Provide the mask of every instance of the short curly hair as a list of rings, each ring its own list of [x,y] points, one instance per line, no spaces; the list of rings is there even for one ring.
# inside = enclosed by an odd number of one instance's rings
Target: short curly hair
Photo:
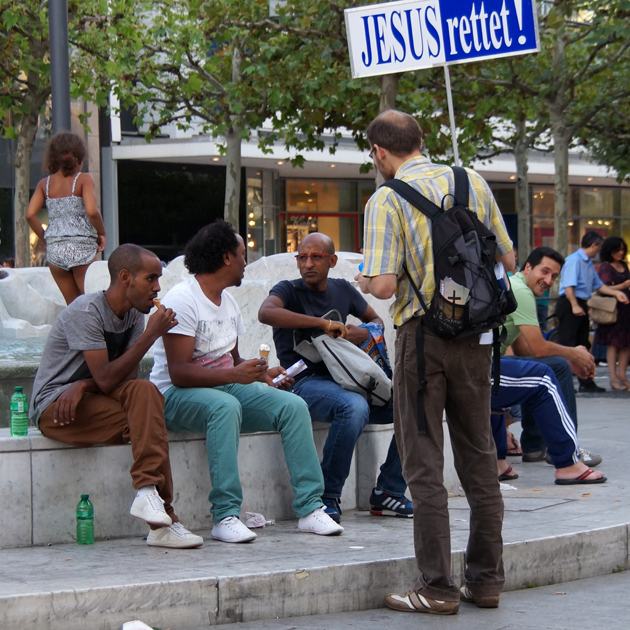
[[[612,255],[618,251],[623,249],[623,257],[625,258],[628,250],[627,245],[623,239],[613,235],[605,240],[600,251],[600,261],[612,263],[613,259]]]
[[[52,136],[47,143],[45,149],[44,164],[49,173],[53,174],[61,170],[64,177],[68,177],[77,172],[80,164],[85,160],[87,153],[85,145],[80,137],[75,134],[68,132],[61,132]]]
[[[202,228],[186,245],[184,263],[190,274],[207,273],[214,273],[224,266],[224,256],[229,253],[236,256],[239,245],[236,231],[230,223],[220,219]]]

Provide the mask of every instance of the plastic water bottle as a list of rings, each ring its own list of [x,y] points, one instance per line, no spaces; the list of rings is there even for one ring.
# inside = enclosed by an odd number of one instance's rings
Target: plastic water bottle
[[[28,401],[27,397],[23,392],[22,386],[16,386],[15,391],[11,398],[10,405],[10,430],[11,436],[18,437],[28,436]]]
[[[77,506],[76,514],[77,524],[77,544],[89,545],[94,543],[94,509],[93,505],[89,500],[89,494],[83,494],[80,501]]]

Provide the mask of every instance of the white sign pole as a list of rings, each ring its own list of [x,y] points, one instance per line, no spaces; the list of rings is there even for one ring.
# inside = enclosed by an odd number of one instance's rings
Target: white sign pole
[[[449,114],[452,138],[452,142],[455,166],[460,166],[456,128],[454,110],[452,98],[452,92],[450,78],[450,72],[448,66],[444,65],[444,70]]]

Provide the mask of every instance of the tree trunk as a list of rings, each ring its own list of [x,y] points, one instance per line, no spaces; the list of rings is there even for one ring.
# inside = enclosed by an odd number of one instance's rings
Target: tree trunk
[[[232,224],[236,231],[240,233],[239,220],[241,179],[241,134],[242,128],[239,122],[238,116],[232,116],[232,125],[226,133],[226,156],[227,160],[226,169],[226,181],[224,215],[225,220]],[[239,42],[234,42],[232,54],[232,81],[236,83],[240,82],[242,75],[241,69],[242,63],[242,53]]]
[[[555,167],[554,186],[554,200],[555,204],[554,217],[554,247],[562,256],[567,256],[568,244],[568,174],[569,148],[571,135],[565,124],[561,108],[554,104],[550,108],[551,125],[554,141],[554,163]]]
[[[389,74],[387,75],[382,75],[380,80],[381,92],[379,106],[379,114],[390,109],[395,109],[396,105],[397,91],[397,86],[400,74]],[[377,188],[383,184],[385,180],[378,170],[375,169],[375,180]]]
[[[14,160],[15,176],[14,221],[14,236],[16,267],[31,267],[30,237],[30,230],[25,217],[27,208],[30,198],[30,163],[33,144],[37,129],[39,111],[32,111],[28,115],[23,115],[17,141],[17,149]]]
[[[239,233],[239,219],[240,199],[241,177],[241,142],[240,129],[237,125],[233,125],[231,129],[225,134],[227,147],[226,181],[225,198],[224,217]]]
[[[517,225],[518,249],[521,254],[521,267],[531,248],[531,230],[528,181],[528,155],[529,143],[527,135],[526,120],[522,119],[519,123],[519,131],[518,140],[515,145],[514,152],[517,174],[517,204],[518,214]]]
[[[566,51],[565,26],[563,21],[561,28],[555,33],[553,47],[552,70],[552,89],[548,97],[551,130],[554,142],[554,164],[555,168],[554,185],[554,247],[563,256],[567,256],[568,240],[567,220],[568,216],[568,151],[571,135],[566,123],[564,111],[566,106],[565,95],[568,86],[565,79]]]

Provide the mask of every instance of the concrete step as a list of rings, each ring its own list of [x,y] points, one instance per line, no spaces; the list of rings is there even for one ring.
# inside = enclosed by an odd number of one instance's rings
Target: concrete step
[[[69,544],[0,551],[0,626],[5,630],[72,630],[120,628],[125,621],[140,619],[151,626],[178,629],[256,620],[370,609],[380,607],[387,592],[407,590],[417,578],[412,542],[412,521],[374,517],[365,512],[351,512],[342,519],[346,530],[340,537],[320,537],[297,532],[296,521],[283,521],[259,531],[255,544],[231,545],[212,540],[205,531],[205,546],[195,550],[168,550],[148,547],[142,539],[109,540],[88,547]],[[621,524],[604,528],[515,541],[508,534],[505,549],[506,591],[601,575],[628,568],[628,525]],[[461,514],[458,507],[453,509],[453,544],[452,567],[454,580],[461,583],[464,567],[463,547],[467,533],[454,518]],[[506,520],[522,520],[522,512],[508,512]]]

